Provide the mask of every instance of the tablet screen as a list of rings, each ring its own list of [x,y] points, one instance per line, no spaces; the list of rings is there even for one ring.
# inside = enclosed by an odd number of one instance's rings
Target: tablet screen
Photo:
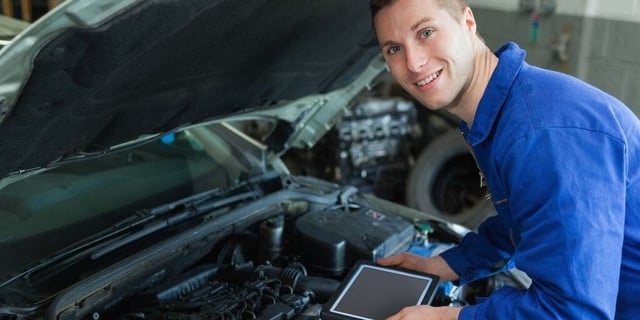
[[[398,312],[406,306],[431,303],[438,283],[438,277],[436,276],[398,269],[379,266],[368,262],[359,262],[345,279],[341,288],[330,301],[329,313],[335,316],[330,318],[341,318],[340,315],[347,319],[370,319],[375,320],[384,319]]]

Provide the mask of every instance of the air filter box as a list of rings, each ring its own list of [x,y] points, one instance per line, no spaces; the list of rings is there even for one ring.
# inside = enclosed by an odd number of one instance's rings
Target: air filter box
[[[380,257],[384,257],[399,253],[408,249],[414,235],[414,228],[412,224],[398,216],[381,212],[368,208],[351,210],[329,210],[310,213],[298,218],[295,224],[295,242],[303,264],[312,271],[337,277],[343,275],[357,260],[362,259],[373,261]]]

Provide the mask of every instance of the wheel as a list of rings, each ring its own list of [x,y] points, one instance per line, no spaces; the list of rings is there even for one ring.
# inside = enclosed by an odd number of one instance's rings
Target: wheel
[[[447,221],[462,225],[474,231],[486,217],[495,214],[495,210],[491,202],[484,197],[484,192],[480,187],[479,172],[474,159],[461,135],[458,130],[451,130],[437,137],[422,150],[414,167],[410,173],[405,194],[407,203],[411,207]]]

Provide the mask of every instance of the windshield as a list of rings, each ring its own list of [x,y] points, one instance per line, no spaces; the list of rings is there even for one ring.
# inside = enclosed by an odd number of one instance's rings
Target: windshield
[[[26,265],[100,231],[125,218],[131,216],[138,210],[177,200],[213,188],[224,188],[234,183],[243,172],[237,161],[229,161],[230,148],[218,138],[213,148],[187,131],[182,131],[140,146],[90,160],[67,164],[13,183],[0,190],[0,271],[2,275],[15,272]]]

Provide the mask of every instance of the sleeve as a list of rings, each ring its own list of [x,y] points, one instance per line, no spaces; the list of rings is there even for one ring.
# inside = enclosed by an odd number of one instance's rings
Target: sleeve
[[[524,290],[508,287],[502,288],[481,303],[463,308],[458,319],[614,319],[616,304],[624,233],[626,176],[626,152],[624,142],[605,134],[581,129],[557,128],[538,130],[514,143],[504,158],[502,172],[509,172],[503,179],[510,191],[509,200],[514,240],[516,247],[512,260],[517,268],[527,273],[532,280],[531,288]]]
[[[477,233],[471,232],[467,234],[459,245],[444,252],[441,255],[447,263],[460,277],[458,283],[462,285],[477,279],[487,277],[502,270],[503,268],[508,267],[507,261],[513,253],[513,248],[510,238],[509,231],[505,224],[501,215],[497,215],[487,218],[480,226]]]

